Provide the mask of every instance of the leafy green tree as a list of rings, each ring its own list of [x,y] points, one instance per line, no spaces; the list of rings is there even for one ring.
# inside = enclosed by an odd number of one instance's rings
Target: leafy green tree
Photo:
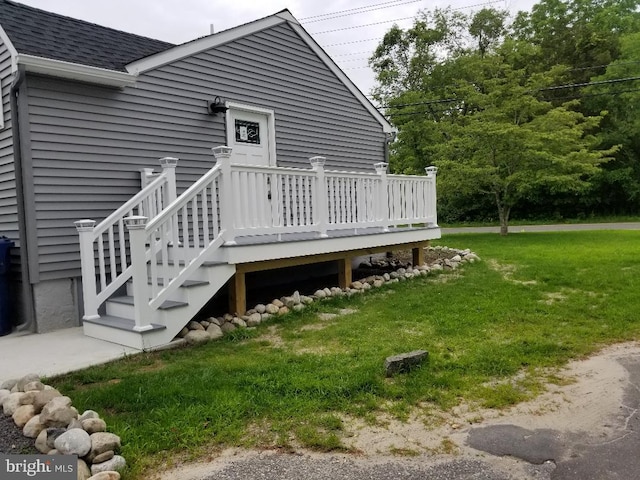
[[[606,109],[608,114],[603,121],[599,139],[602,148],[609,148],[614,145],[622,146],[612,160],[594,178],[593,187],[588,198],[588,205],[615,214],[640,212],[640,137],[638,133],[640,129],[640,32],[621,37],[621,52],[619,58],[608,66],[605,73],[592,79],[593,85],[583,90],[583,101],[586,110],[592,112]],[[620,82],[619,80],[634,79],[638,80]]]
[[[588,179],[599,171],[598,165],[606,160],[616,147],[606,151],[593,149],[598,140],[591,134],[600,122],[601,116],[587,117],[574,110],[575,102],[556,107],[538,98],[538,92],[541,87],[553,82],[560,70],[530,76],[523,70],[514,70],[499,54],[488,58],[465,58],[467,62],[484,64],[484,74],[474,82],[460,82],[458,90],[468,107],[464,115],[460,115],[460,105],[455,107],[458,112],[453,121],[441,122],[441,127],[446,134],[435,157],[436,163],[441,168],[440,183],[442,189],[454,192],[481,193],[491,197],[497,209],[502,234],[506,236],[511,211],[517,205],[542,189],[551,193],[584,192],[589,186]]]

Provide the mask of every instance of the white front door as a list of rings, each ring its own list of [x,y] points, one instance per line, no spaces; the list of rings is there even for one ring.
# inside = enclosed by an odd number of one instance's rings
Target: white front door
[[[250,106],[229,103],[226,117],[227,127],[227,145],[233,148],[232,163],[267,166],[276,164],[275,157],[275,147],[274,116],[273,111]]]

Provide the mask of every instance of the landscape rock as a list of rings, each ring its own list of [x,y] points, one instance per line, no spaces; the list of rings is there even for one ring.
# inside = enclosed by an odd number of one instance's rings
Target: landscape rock
[[[41,391],[45,389],[45,385],[40,381],[36,381],[30,382],[25,385],[24,386],[24,392],[37,391]]]
[[[71,421],[67,427],[67,430],[75,429],[79,429],[84,430],[82,426],[82,423],[76,418],[72,420]]]
[[[67,431],[55,439],[54,444],[55,447],[58,452],[64,455],[76,455],[79,457],[83,457],[90,451],[92,443],[90,436],[85,430],[75,428]]]
[[[94,433],[101,432],[106,432],[106,422],[99,418],[87,418],[81,421],[82,429],[86,431],[90,435]]]
[[[206,331],[209,335],[212,340],[218,339],[223,337],[224,336],[224,332],[222,330],[218,325],[214,323],[210,323],[210,324]]]
[[[284,304],[281,300],[277,299],[275,299],[270,303],[272,304],[279,308],[283,307],[284,305]]]
[[[91,472],[85,461],[81,459],[78,459],[77,464],[77,480],[88,480],[91,476]]]
[[[209,327],[210,323],[210,322],[206,320],[202,320],[198,323],[206,330]]]
[[[330,289],[328,288],[324,288],[323,290],[328,298],[329,297],[332,295],[332,294]]]
[[[187,328],[192,331],[202,331],[206,330],[204,328],[199,322],[195,321],[191,321],[187,324]]]
[[[12,416],[13,421],[18,427],[22,429],[35,415],[35,413],[33,405],[22,405],[16,409]]]
[[[298,312],[303,310],[305,309],[305,305],[301,304],[297,304],[293,306],[293,310]]]
[[[107,471],[105,472],[100,472],[88,478],[87,480],[120,480],[121,478],[120,474],[118,472],[114,471]]]
[[[304,296],[301,296],[301,303],[305,305],[309,305],[313,303],[313,298],[306,296],[302,295]]]
[[[48,427],[67,427],[71,421],[78,416],[76,411],[71,406],[71,400],[66,395],[54,398],[44,406],[40,414],[40,420],[42,424]]]
[[[4,400],[11,394],[10,390],[6,389],[0,389],[0,406],[1,406]]]
[[[315,297],[320,299],[328,297],[327,296],[327,294],[323,291],[325,290],[317,290],[314,294]]]
[[[302,303],[302,301],[301,296],[299,291],[295,291],[291,297],[295,305]]]
[[[93,475],[95,475],[101,472],[114,471],[120,472],[126,468],[126,461],[121,455],[116,455],[109,460],[105,462],[100,463],[91,465],[91,471]]]
[[[184,338],[189,332],[189,330],[187,327],[183,327],[180,331],[177,336],[180,338]]]
[[[184,338],[188,345],[194,345],[204,343],[212,339],[207,332],[203,330],[201,325],[197,324],[200,326],[201,330],[190,330],[188,334]]]
[[[241,328],[246,328],[247,326],[245,321],[240,318],[236,317],[234,317],[231,323],[235,325],[236,327]]]
[[[247,326],[251,327],[256,326],[260,324],[262,319],[261,314],[256,312],[250,315],[249,316],[247,321],[246,322]]]
[[[356,290],[360,290],[363,289],[363,285],[362,282],[358,281],[355,281],[351,283],[351,288]]]
[[[37,438],[38,436],[45,428],[40,421],[39,415],[35,415],[24,425],[23,430],[23,436],[30,438]]]
[[[100,432],[90,435],[92,443],[91,451],[89,453],[87,457],[92,461],[96,456],[110,450],[118,451],[121,446],[121,439],[116,434],[105,432]]]
[[[279,307],[274,304],[270,303],[271,304],[266,305],[266,313],[273,315],[277,314],[279,310]]]
[[[43,429],[38,435],[36,438],[35,444],[35,448],[40,452],[44,454],[48,453],[50,449],[47,444],[47,433],[46,429]]]
[[[8,416],[12,416],[15,412],[21,405],[21,399],[24,394],[23,392],[14,392],[5,398],[3,404],[3,411],[4,415]]]
[[[100,416],[96,411],[90,410],[85,410],[78,418],[79,421],[82,422],[85,420],[90,419],[100,418]]]
[[[236,330],[238,328],[234,324],[229,322],[225,322],[220,328],[225,333],[231,332]]]
[[[288,307],[284,306],[279,309],[278,314],[279,316],[286,315],[290,311]]]
[[[216,317],[210,317],[206,320],[211,324],[214,324],[218,326],[221,326],[223,322],[222,320]]]
[[[25,392],[25,386],[30,383],[33,382],[38,382],[40,381],[40,377],[36,374],[28,374],[18,380],[16,386],[17,390],[21,392]]]
[[[0,390],[9,390],[9,391],[17,384],[18,380],[19,379],[8,379],[10,380],[6,380],[1,384],[0,385]]]
[[[261,321],[263,322],[269,320],[273,315],[269,313],[263,313],[265,314],[261,314]]]
[[[47,435],[46,438],[46,444],[49,449],[55,449],[55,441],[58,437],[66,432],[66,428],[48,428],[45,430]]]
[[[257,304],[255,308],[256,312],[260,314],[264,314],[266,311],[266,306],[263,304]]]
[[[407,372],[423,363],[428,357],[428,352],[424,350],[417,350],[415,351],[409,352],[387,357],[384,364],[386,377],[391,377],[399,373],[403,373]]]
[[[115,456],[115,453],[112,449],[108,451],[98,455],[94,458],[92,463],[95,464],[103,463],[110,460]]]

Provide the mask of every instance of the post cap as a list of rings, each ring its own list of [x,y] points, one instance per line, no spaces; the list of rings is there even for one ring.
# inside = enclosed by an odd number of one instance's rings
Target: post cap
[[[123,219],[127,229],[131,230],[140,229],[145,227],[149,217],[141,216],[130,216]]]
[[[78,232],[93,231],[94,227],[95,227],[96,221],[89,219],[82,219],[84,220],[79,220],[74,222],[74,226],[75,225]]]
[[[438,168],[435,166],[430,166],[425,168],[426,173],[430,176],[434,176],[437,174]]]
[[[162,168],[176,168],[179,159],[174,157],[164,157],[158,160]]]
[[[313,169],[315,170],[319,167],[324,167],[324,166],[326,162],[326,157],[320,156],[314,156],[309,159]]]
[[[389,164],[385,162],[378,162],[380,163],[375,163],[374,166],[375,169],[378,174],[386,173]]]
[[[232,151],[232,147],[224,146],[218,146],[211,149],[216,159],[221,158],[229,158],[231,155]]]

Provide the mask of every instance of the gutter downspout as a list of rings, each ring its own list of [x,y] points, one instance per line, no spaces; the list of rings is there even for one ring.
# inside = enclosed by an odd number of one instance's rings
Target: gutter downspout
[[[23,298],[23,310],[25,322],[17,326],[17,331],[35,331],[35,321],[34,302],[29,273],[28,250],[28,239],[26,225],[26,212],[23,185],[22,153],[19,120],[20,115],[17,99],[20,93],[20,88],[25,79],[25,71],[24,66],[19,66],[16,72],[10,88],[10,103],[15,174],[20,246],[21,279]]]

